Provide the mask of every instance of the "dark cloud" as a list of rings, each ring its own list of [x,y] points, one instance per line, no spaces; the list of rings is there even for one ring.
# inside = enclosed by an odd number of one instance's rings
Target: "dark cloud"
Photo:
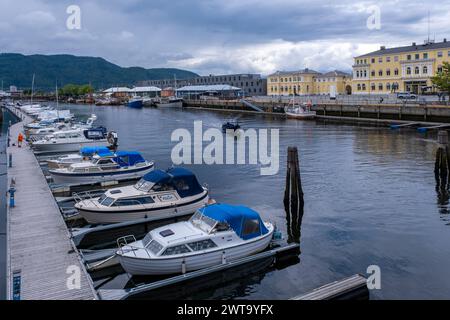
[[[124,66],[164,67],[173,66],[190,69],[204,74],[224,72],[258,72],[267,73],[275,70],[308,67],[324,70],[338,68],[349,69],[352,63],[352,56],[377,48],[380,44],[389,45],[407,44],[412,41],[419,42],[427,37],[427,12],[430,11],[432,35],[438,38],[449,37],[445,34],[450,28],[450,2],[407,0],[369,2],[365,1],[283,0],[270,1],[250,0],[151,0],[115,0],[79,1],[22,0],[20,6],[13,0],[0,0],[0,46],[2,50],[29,53],[68,53],[99,56]],[[67,30],[65,23],[67,18],[66,7],[75,3],[81,7],[82,30]],[[371,5],[378,5],[381,13],[381,30],[368,30],[366,23]]]

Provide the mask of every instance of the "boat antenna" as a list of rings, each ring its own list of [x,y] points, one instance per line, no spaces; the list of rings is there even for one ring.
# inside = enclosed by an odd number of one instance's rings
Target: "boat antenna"
[[[55,93],[56,97],[56,104],[57,116],[59,122],[59,101],[58,90],[57,79],[56,82],[56,89]]]
[[[33,72],[32,83],[32,88],[30,100],[30,105],[34,104],[33,103],[34,86],[35,76],[35,75]]]
[[[427,43],[430,43],[430,12],[428,9],[428,28],[427,26],[428,32],[428,36]]]

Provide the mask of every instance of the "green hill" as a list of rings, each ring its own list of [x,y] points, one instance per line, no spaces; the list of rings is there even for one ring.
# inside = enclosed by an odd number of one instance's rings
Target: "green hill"
[[[171,79],[175,76],[179,79],[185,79],[194,77],[199,75],[192,72],[184,70],[168,68],[157,68],[147,69],[139,67],[134,67],[124,68],[109,62],[102,58],[94,57],[84,57],[69,55],[25,55],[13,53],[0,53],[0,83],[3,79],[4,89],[9,88],[10,85],[14,85],[21,89],[26,89],[31,87],[32,75],[35,74],[35,90],[53,90],[55,87],[56,79],[61,87],[67,84],[86,84],[90,83],[95,89],[106,88],[112,86],[130,86],[141,80]]]

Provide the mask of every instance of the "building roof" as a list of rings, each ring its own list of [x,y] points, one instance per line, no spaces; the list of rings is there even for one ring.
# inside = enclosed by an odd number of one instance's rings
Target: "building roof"
[[[126,92],[130,92],[131,89],[126,87],[113,87],[108,89],[107,89],[102,92],[105,93],[109,93]]]
[[[136,87],[130,90],[129,92],[157,92],[161,91],[161,89],[157,87],[153,86],[139,86],[141,87]]]
[[[320,73],[316,71],[311,69],[306,68],[304,69],[303,69],[295,71],[278,71],[268,76],[281,75],[300,74],[318,74]]]
[[[183,91],[187,92],[191,91],[200,92],[221,91],[239,91],[243,89],[229,85],[223,84],[218,84],[216,85],[201,85],[185,86],[180,88],[175,91],[179,92],[183,92]]]
[[[351,77],[351,74],[341,71],[337,70],[333,70],[335,71],[332,71],[319,75],[318,78],[333,77]]]
[[[418,44],[414,43],[409,46],[404,46],[400,47],[388,48],[381,47],[380,50],[374,51],[354,58],[358,58],[365,57],[376,55],[394,54],[408,52],[421,51],[428,50],[441,49],[450,48],[450,42],[444,40],[443,42],[439,42],[435,43],[426,42],[423,44]]]

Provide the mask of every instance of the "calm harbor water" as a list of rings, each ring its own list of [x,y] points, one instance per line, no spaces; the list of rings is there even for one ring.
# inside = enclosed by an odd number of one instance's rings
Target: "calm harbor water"
[[[301,253],[299,262],[279,269],[268,268],[269,262],[263,261],[253,266],[242,268],[243,277],[230,278],[227,284],[192,294],[187,289],[184,298],[286,299],[356,273],[365,274],[368,265],[378,265],[381,269],[382,290],[372,291],[372,298],[450,298],[450,229],[448,203],[445,197],[438,197],[433,171],[434,165],[434,136],[421,135],[412,130],[394,131],[380,127],[340,125],[298,121],[252,115],[242,115],[196,110],[131,109],[121,106],[102,107],[69,105],[73,112],[86,118],[92,111],[98,115],[98,123],[118,132],[120,149],[140,150],[146,157],[155,160],[157,167],[164,169],[171,166],[171,149],[176,143],[170,141],[172,131],[178,128],[185,128],[192,132],[194,121],[202,119],[204,130],[211,127],[220,128],[223,122],[238,117],[243,128],[280,128],[280,169],[277,175],[261,177],[259,165],[195,165],[187,166],[195,172],[201,182],[208,184],[213,198],[220,202],[248,205],[258,211],[264,218],[276,223],[281,230],[286,231],[286,220],[283,204],[287,146],[297,146],[299,151],[305,206],[301,227]],[[131,284],[126,274],[120,274],[101,285],[104,289],[123,288]]]

